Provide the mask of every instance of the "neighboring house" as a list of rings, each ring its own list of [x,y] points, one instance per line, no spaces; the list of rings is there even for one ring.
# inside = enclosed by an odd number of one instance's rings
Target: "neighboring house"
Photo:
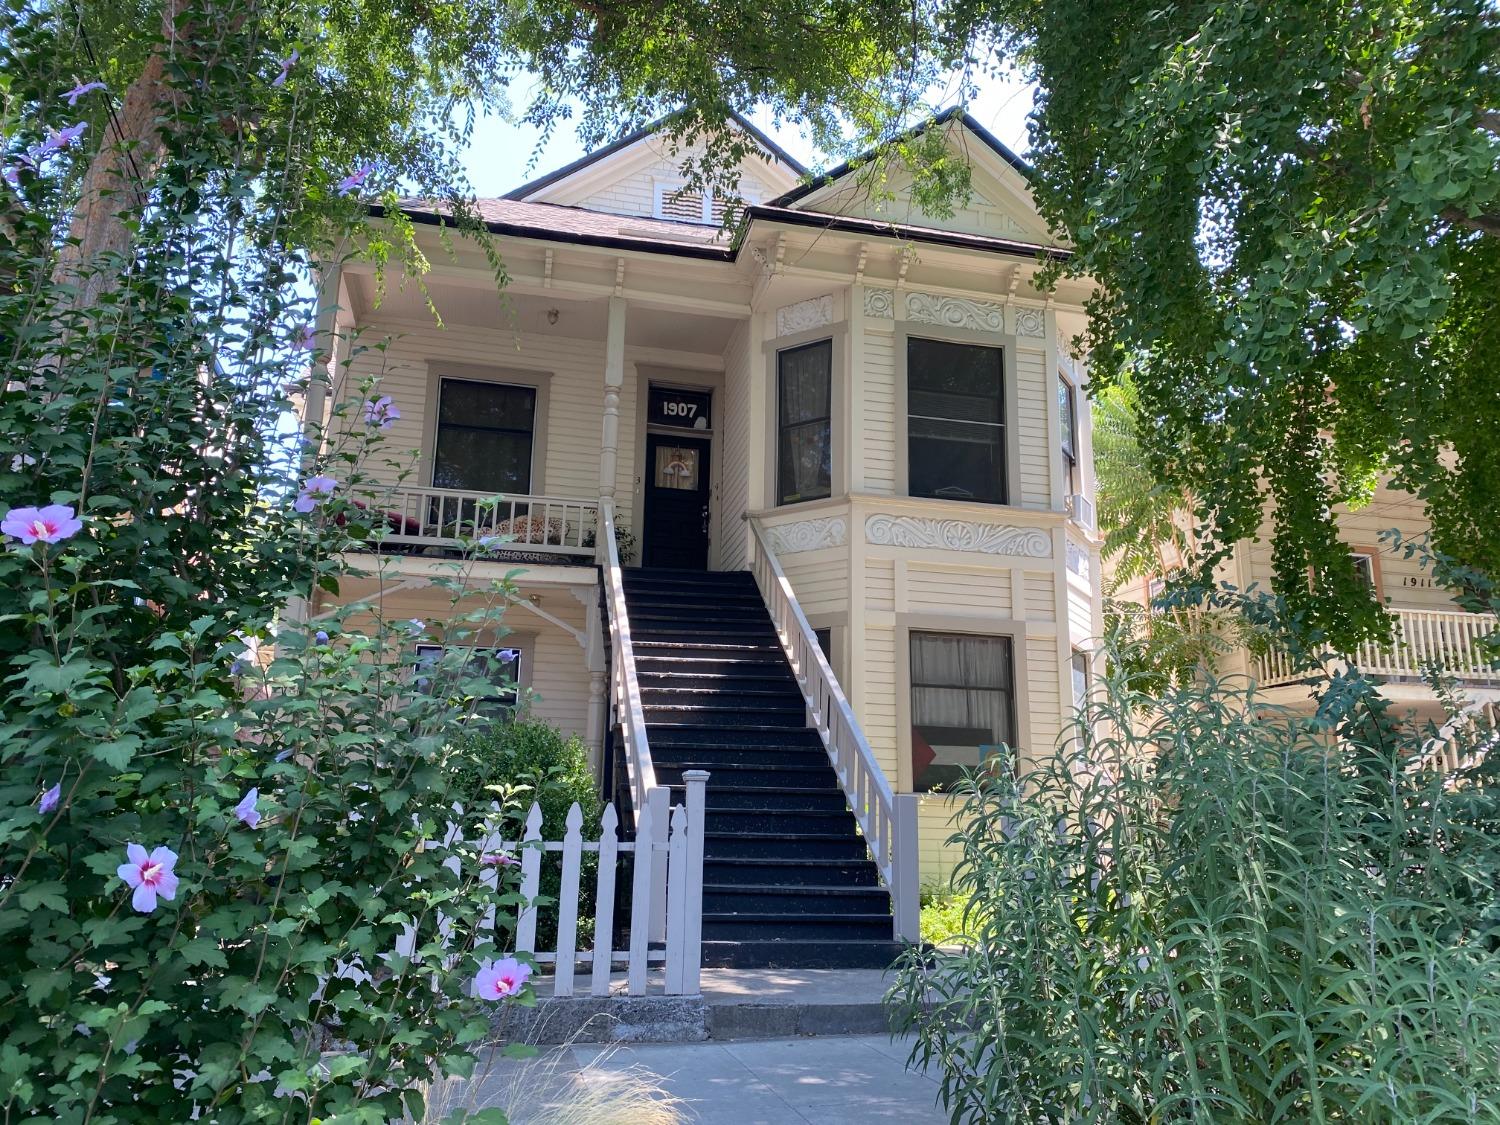
[[[1046,255],[1066,254],[1034,212],[1021,162],[966,115],[950,113],[931,123],[973,167],[973,195],[948,219],[915,211],[898,174],[875,201],[848,168],[806,183],[802,167],[740,119],[761,150],[739,169],[745,210],[733,239],[718,229],[727,201],[687,192],[668,143],[646,130],[480,206],[511,278],[502,296],[478,247],[441,248],[438,215],[416,203],[406,208],[433,266],[424,283],[443,320],[436,325],[416,287],[390,278],[378,303],[374,268],[356,263],[328,276],[326,326],[392,340],[387,351],[360,354],[333,395],[374,374],[402,411],[389,447],[414,450],[408,482],[368,501],[393,513],[382,550],[401,585],[384,599],[386,616],[425,618],[439,635],[448,595],[425,582],[457,531],[518,533],[497,561],[477,564],[476,579],[525,566],[504,647],[533,715],[583,736],[637,805],[645,768],[670,786],[692,765],[711,770],[704,931],[709,956],[746,963],[842,963],[828,951],[890,937],[893,882],[898,932],[915,928],[915,882],[944,876],[953,799],[938,793],[968,767],[1049,752],[1088,677],[1101,609],[1084,368],[1068,358],[1068,342],[1084,330],[1085,286],[1068,280],[1046,293],[1033,284]],[[632,533],[635,556],[615,589],[601,533],[607,519]],[[837,683],[802,643],[803,616]],[[506,494],[499,516],[486,520],[481,498]],[[778,959],[757,942],[803,943]],[[341,597],[366,597],[374,588],[350,581]]]
[[[1362,643],[1350,657],[1365,672],[1379,680],[1382,694],[1419,720],[1442,720],[1446,712],[1432,689],[1423,679],[1424,667],[1438,660],[1453,674],[1471,705],[1478,707],[1500,701],[1500,672],[1484,659],[1474,643],[1500,628],[1494,615],[1470,613],[1455,603],[1453,591],[1443,588],[1424,567],[1422,557],[1396,549],[1384,533],[1394,529],[1409,541],[1426,535],[1431,527],[1422,502],[1409,493],[1381,484],[1369,505],[1353,510],[1336,508],[1339,531],[1359,571],[1393,619],[1394,643]],[[1283,653],[1273,651],[1258,656],[1240,648],[1219,661],[1222,673],[1254,678],[1267,702],[1309,711],[1315,704],[1305,685],[1306,673],[1297,671]],[[1237,543],[1232,559],[1217,572],[1220,579],[1240,589],[1275,590],[1271,540],[1274,516],[1269,511],[1256,540]],[[1124,585],[1114,596],[1147,607],[1167,586],[1172,567],[1182,562],[1169,547],[1164,555],[1162,572]],[[1106,588],[1111,567],[1106,563]]]

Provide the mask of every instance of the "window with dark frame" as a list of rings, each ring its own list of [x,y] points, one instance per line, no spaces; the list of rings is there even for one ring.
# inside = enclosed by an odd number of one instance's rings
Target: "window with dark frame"
[[[533,387],[495,382],[444,378],[440,380],[436,438],[434,447],[432,481],[434,487],[485,493],[529,494],[531,490],[537,390]]]
[[[1081,712],[1088,700],[1090,677],[1090,657],[1087,652],[1074,650],[1070,662],[1072,701],[1075,712]]]
[[[1058,393],[1061,430],[1061,450],[1062,454],[1064,495],[1069,496],[1081,492],[1078,468],[1078,420],[1076,388],[1065,378],[1059,378]]]
[[[907,346],[908,488],[909,496],[1001,504],[1008,503],[1002,348],[910,337]]]
[[[479,714],[506,720],[513,718],[519,699],[522,654],[519,648],[507,647],[498,649],[474,648],[465,663],[465,676],[482,677],[492,685],[495,693],[478,697],[476,709]],[[417,660],[415,670],[419,689],[426,691],[429,686],[423,672],[439,660],[444,650],[444,646],[433,644],[416,645]]]
[[[910,685],[911,745],[913,790],[920,792],[951,787],[966,771],[982,767],[1014,769],[1015,715],[1013,649],[1010,637],[914,632],[910,634]]]
[[[1376,586],[1373,555],[1365,552],[1355,551],[1350,553],[1350,558],[1360,582],[1368,590],[1375,592]]]
[[[831,394],[832,340],[824,340],[777,352],[777,425],[778,429],[777,502],[783,505],[831,496]]]

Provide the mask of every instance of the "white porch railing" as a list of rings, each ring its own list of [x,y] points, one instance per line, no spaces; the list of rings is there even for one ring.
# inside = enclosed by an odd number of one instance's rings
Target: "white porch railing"
[[[598,505],[596,501],[543,496],[484,493],[441,488],[400,486],[358,501],[384,516],[384,543],[452,547],[461,540],[495,536],[507,538],[499,549],[565,556],[592,556],[598,525]]]
[[[588,965],[590,994],[609,996],[613,967],[624,966],[628,995],[647,995],[649,970],[654,964],[664,967],[662,990],[667,995],[697,995],[700,990],[702,896],[706,771],[685,771],[686,803],[669,810],[669,832],[654,832],[650,805],[641,812],[635,841],[619,840],[617,811],[610,803],[600,817],[600,839],[588,842],[582,838],[583,814],[576,802],[567,814],[565,835],[560,842],[541,838],[542,811],[536,803],[530,808],[521,841],[504,841],[498,834],[485,837],[476,847],[480,854],[519,860],[524,904],[516,916],[515,951],[530,954],[537,963],[553,965],[552,992],[553,996],[573,996],[579,962]],[[550,944],[538,949],[536,897],[539,893],[542,859],[545,853],[561,853],[561,883],[557,898],[557,931]],[[597,878],[593,902],[593,948],[580,950],[577,940],[583,855],[598,855]],[[624,950],[613,949],[616,892],[622,856],[630,856],[631,916],[628,942]],[[462,839],[451,823],[445,839],[427,846],[451,848]],[[486,867],[481,880],[492,889],[498,884],[499,866]],[[652,935],[652,920],[659,915],[669,920],[662,938]],[[667,875],[660,889],[652,876],[659,857]],[[410,957],[413,945],[409,935],[397,943],[397,951]],[[457,869],[457,856],[444,861]]]
[[[624,589],[622,569],[616,544],[613,500],[603,497],[598,504],[599,520],[598,557],[604,584],[610,648],[609,684],[613,724],[620,732],[623,755],[629,784],[636,837],[640,839],[647,825],[656,835],[658,845],[666,843],[668,789],[657,784],[647,733]],[[652,867],[652,887],[663,888],[667,878],[665,855],[661,853]],[[650,918],[652,940],[660,940],[668,926],[667,914],[658,912]],[[693,925],[701,930],[701,910],[693,916]]]
[[[896,794],[882,770],[757,520],[751,519],[754,547],[751,569],[786,652],[795,669],[813,726],[824,742],[833,767],[884,882],[892,895],[894,937],[913,942],[918,941],[920,908],[919,893],[917,795]]]
[[[1500,684],[1500,670],[1485,658],[1478,641],[1500,629],[1500,620],[1493,615],[1441,610],[1392,609],[1395,625],[1395,644],[1389,645],[1367,642],[1356,647],[1350,661],[1364,673],[1381,676],[1420,677],[1431,663],[1440,664],[1448,673],[1459,678]],[[1288,656],[1274,651],[1256,659],[1257,678],[1261,687],[1272,687],[1305,679],[1309,673],[1297,670]]]

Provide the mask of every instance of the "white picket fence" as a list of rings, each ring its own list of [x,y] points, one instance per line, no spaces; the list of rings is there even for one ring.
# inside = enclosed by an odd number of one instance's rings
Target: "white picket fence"
[[[705,788],[709,772],[684,771],[686,800],[669,811],[669,832],[656,832],[652,822],[658,802],[648,801],[638,814],[634,841],[620,840],[618,815],[612,803],[603,810],[598,841],[583,840],[583,812],[575,802],[566,818],[566,830],[562,841],[543,840],[541,807],[534,803],[525,820],[525,834],[520,841],[504,841],[497,833],[479,843],[480,854],[512,854],[520,859],[521,893],[528,904],[519,911],[515,931],[515,951],[530,954],[537,963],[553,965],[552,996],[574,996],[577,964],[588,963],[592,996],[609,996],[611,973],[617,965],[626,967],[626,992],[633,997],[647,995],[650,967],[664,966],[662,990],[667,995],[698,995],[700,986]],[[561,884],[557,897],[558,927],[549,947],[538,948],[536,896],[539,892],[543,854],[561,852]],[[578,949],[579,888],[584,854],[598,854],[592,950]],[[613,949],[616,891],[622,856],[630,856],[631,913],[628,944],[624,950]],[[666,878],[660,885],[652,877],[656,853],[665,861]],[[432,845],[452,847],[459,839],[457,826],[451,826],[447,838]],[[492,867],[482,877],[493,888],[500,872]],[[664,931],[665,942],[652,939]]]

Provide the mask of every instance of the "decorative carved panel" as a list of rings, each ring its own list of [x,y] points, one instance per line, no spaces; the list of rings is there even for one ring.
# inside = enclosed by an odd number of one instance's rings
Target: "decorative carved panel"
[[[937,295],[919,292],[909,292],[906,297],[906,316],[908,320],[958,328],[995,332],[1004,332],[1003,306],[998,303]]]
[[[891,289],[877,288],[866,288],[864,295],[864,315],[873,318],[894,318],[894,293]]]
[[[778,525],[767,529],[767,536],[774,551],[780,555],[843,546],[847,541],[847,523],[843,517],[828,517]]]
[[[1014,312],[1015,318],[1015,335],[1031,337],[1045,337],[1045,310],[1035,308],[1016,308]]]
[[[972,522],[954,519],[938,520],[923,517],[872,515],[866,519],[865,532],[867,541],[873,544],[912,548],[926,548],[1039,558],[1051,558],[1051,537],[1041,529]]]
[[[776,333],[778,337],[790,335],[803,331],[831,324],[833,320],[833,298],[830,294],[789,305],[778,309],[776,313]]]

